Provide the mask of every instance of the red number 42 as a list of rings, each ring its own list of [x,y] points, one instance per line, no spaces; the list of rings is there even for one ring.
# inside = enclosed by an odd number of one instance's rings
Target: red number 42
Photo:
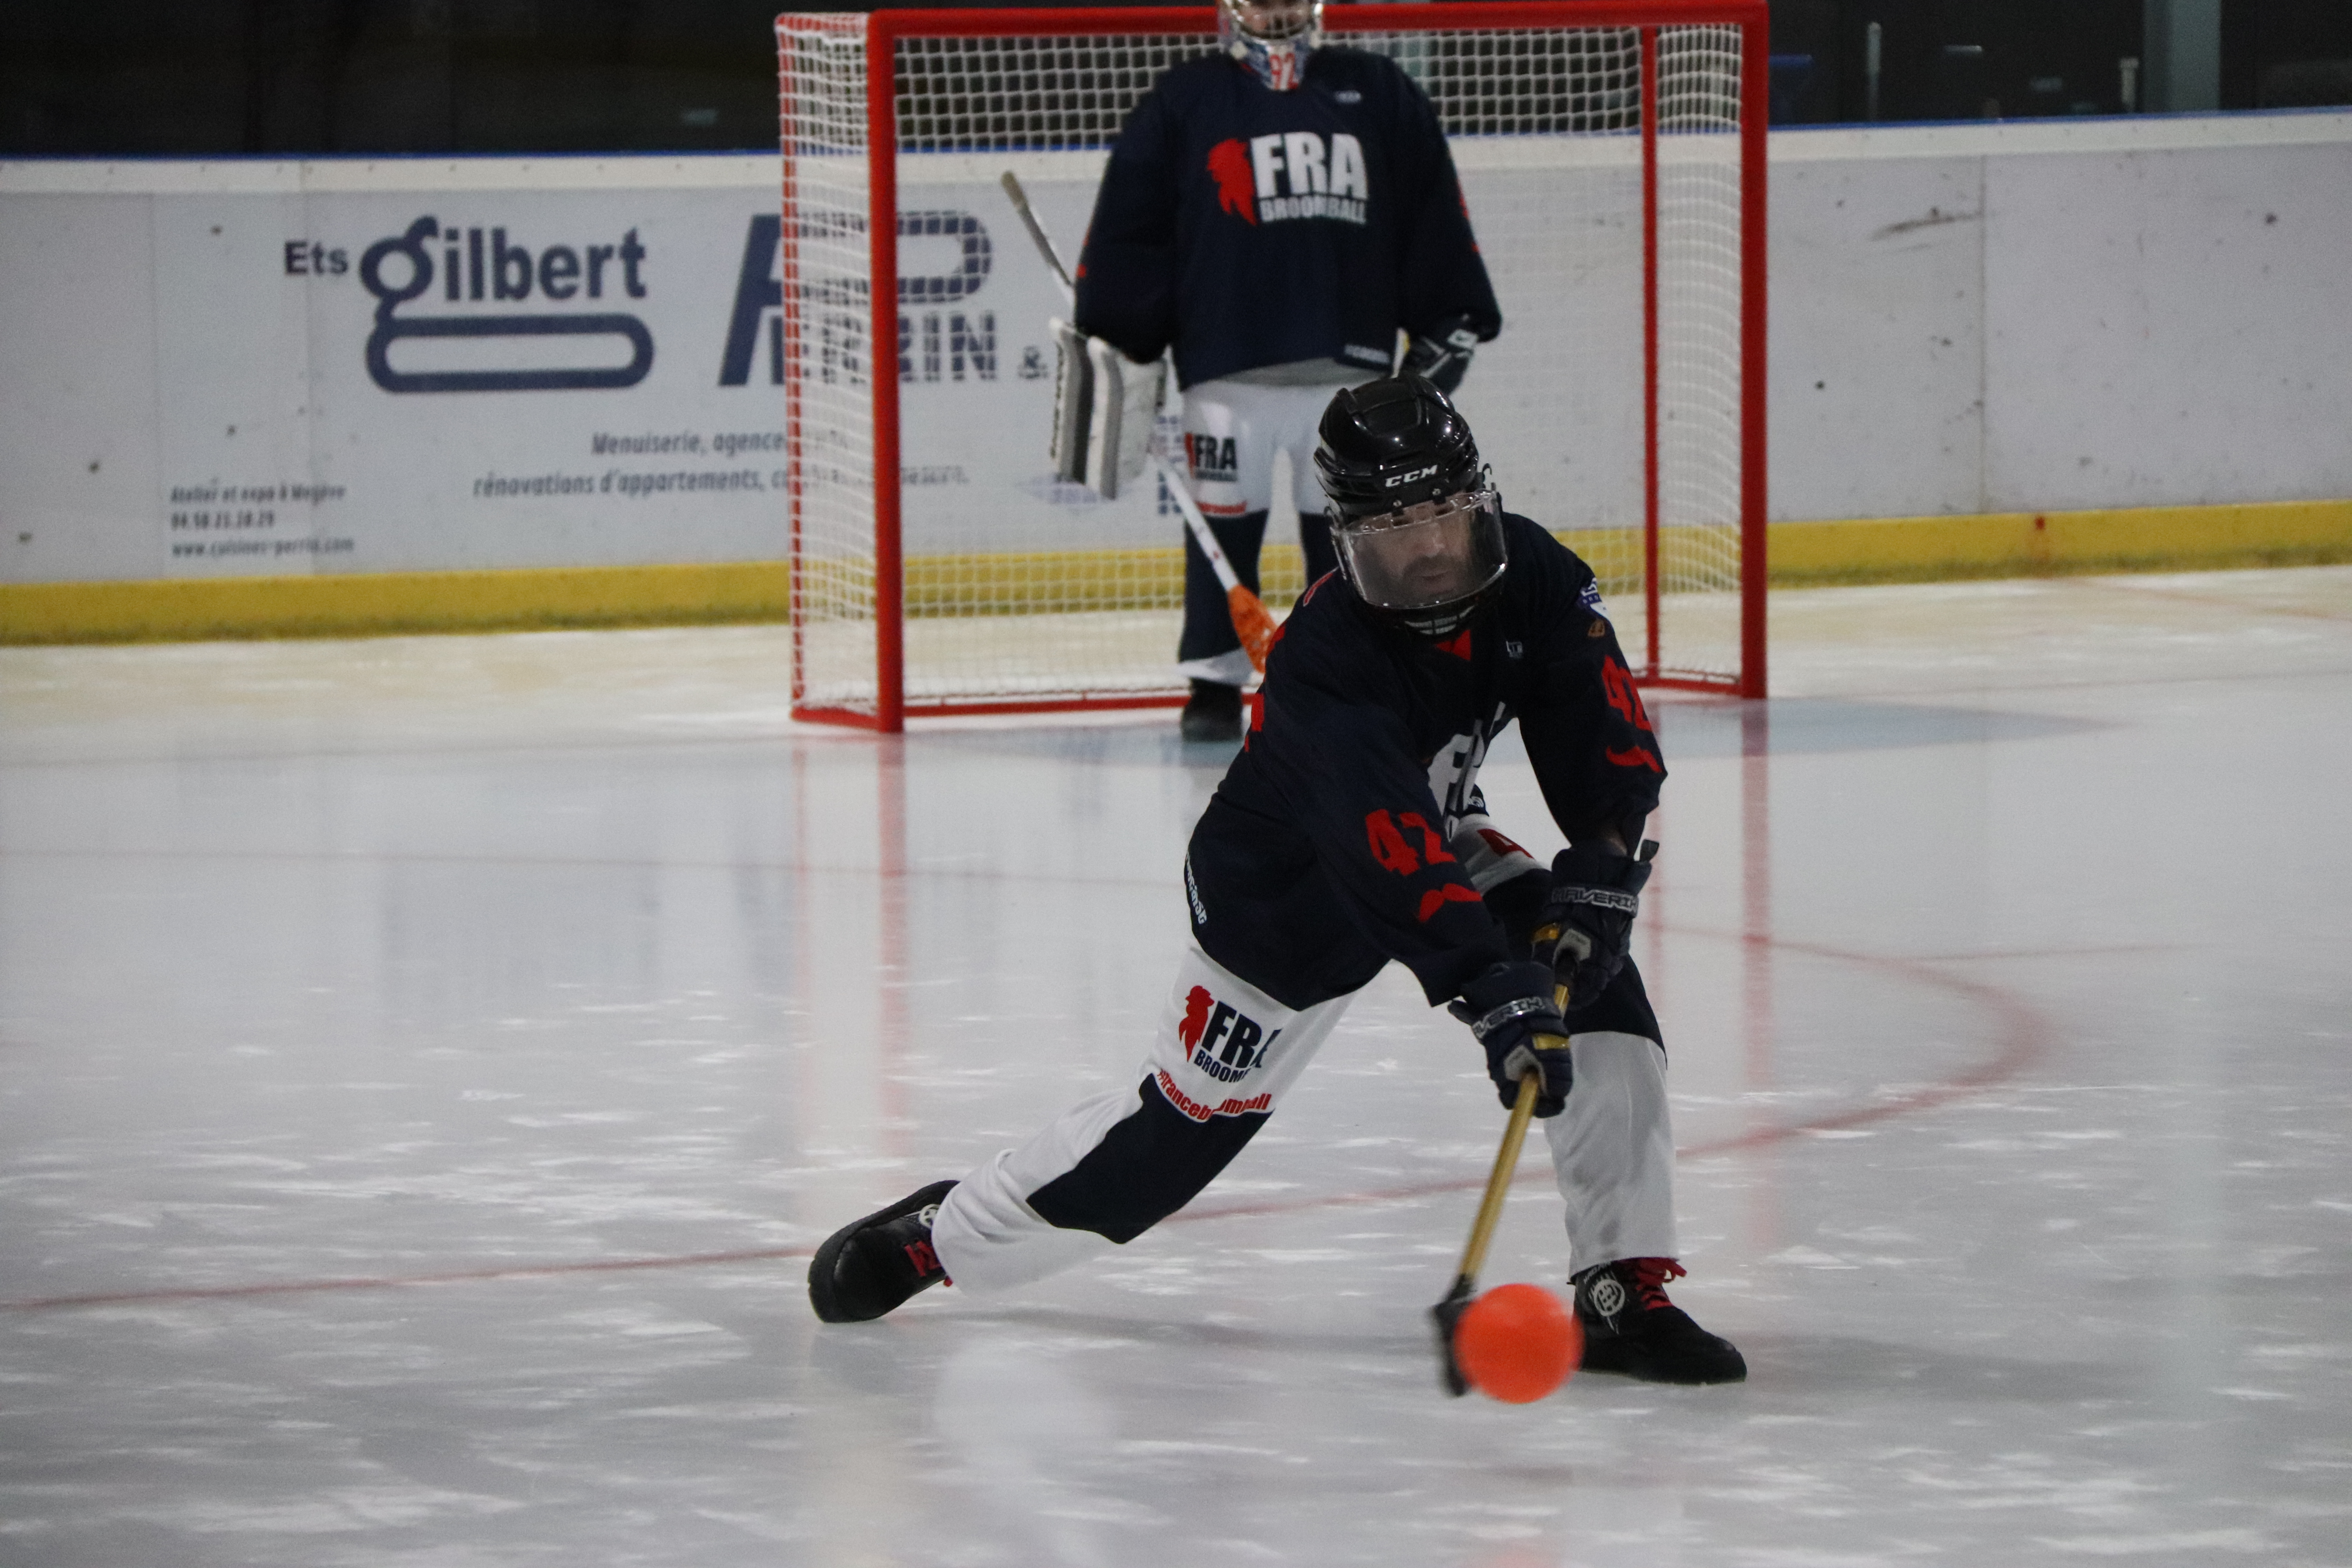
[[[1654,731],[1637,688],[1628,670],[1615,658],[1606,658],[1602,666],[1604,690],[1608,704],[1628,722],[1642,730]]]
[[[1422,870],[1424,859],[1431,865],[1454,862],[1455,858],[1420,814],[1408,812],[1394,819],[1387,809],[1370,812],[1365,819],[1368,846],[1376,863],[1399,875],[1411,875]],[[1422,840],[1422,857],[1417,858],[1402,830],[1417,831]]]

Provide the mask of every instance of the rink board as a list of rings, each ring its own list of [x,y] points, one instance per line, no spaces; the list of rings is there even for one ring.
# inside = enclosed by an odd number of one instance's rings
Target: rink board
[[[774,158],[700,157],[0,163],[0,637],[218,634],[247,624],[201,595],[162,602],[169,585],[317,577],[333,630],[398,625],[571,624],[676,615],[657,568],[691,565],[735,580],[785,553],[772,447],[782,422],[771,363]],[[2213,540],[2192,519],[2095,552],[2122,563],[2329,552],[2326,503],[2352,494],[2352,457],[2333,412],[2352,401],[2352,361],[2310,324],[2351,317],[2352,114],[1778,132],[1773,136],[1772,512],[1822,576],[2034,567],[2036,542],[1989,548],[1969,519],[2221,509]],[[1054,300],[983,160],[939,170],[916,200],[970,213],[988,237],[987,271],[961,304],[994,318],[994,365],[906,384],[910,554],[1103,549],[1164,552],[1175,542],[1151,495],[1110,508],[1038,494],[1047,380],[1022,374]],[[430,287],[394,313],[440,318],[626,316],[651,340],[651,362],[633,385],[393,393],[368,368],[379,302],[359,277],[367,251],[424,218],[496,246],[531,253],[529,297],[447,300],[444,246]],[[1465,394],[1512,501],[1561,528],[1619,521],[1629,412],[1597,409],[1560,433],[1516,433],[1512,410],[1479,403],[1507,382],[1531,312],[1507,300],[1507,333],[1484,353]],[[386,350],[393,371],[627,371],[635,356],[626,331],[467,341],[395,340]],[[1083,226],[1090,163],[1013,160],[1065,244]],[[1502,243],[1510,170],[1493,149],[1456,146],[1481,226]],[[572,573],[511,622],[460,575]],[[762,615],[755,580],[712,591],[709,614]],[[607,246],[601,298],[586,298],[588,250]],[[1623,286],[1602,270],[1585,293],[1601,311]],[[617,254],[632,234],[640,250],[633,297]],[[909,274],[946,266],[909,241]],[[122,584],[98,607],[73,584]],[[1788,523],[1809,519],[1917,520],[1887,525]],[[406,274],[388,258],[376,275],[396,291]],[[1551,177],[1607,179],[1590,164]]]
[[[11,363],[37,367],[0,395],[0,447],[28,457],[0,477],[0,511],[23,538],[0,553],[8,581],[56,581],[758,561],[784,553],[785,416],[778,381],[777,230],[772,160],[746,158],[6,166],[0,185],[0,256],[12,280],[0,320]],[[970,241],[911,234],[901,241],[902,298],[955,297],[902,310],[902,476],[907,552],[919,556],[1166,546],[1179,526],[1164,499],[1147,491],[1109,504],[1054,480],[1044,451],[1051,408],[1049,317],[1066,311],[994,182],[1007,162],[1022,170],[1041,216],[1067,247],[1084,232],[1102,155],[906,158],[901,213],[943,216]],[[1626,523],[1639,514],[1638,236],[1559,293],[1580,315],[1579,387],[1613,386],[1605,407],[1576,417],[1488,392],[1559,362],[1558,342],[1533,331],[1558,302],[1507,299],[1513,331],[1486,357],[1465,398],[1514,500],[1562,527]],[[1473,209],[1590,211],[1588,188],[1626,181],[1625,153],[1599,164],[1569,150],[1550,163],[1463,162]],[[1486,232],[1528,252],[1497,275],[1538,276],[1559,235],[1497,220]]]
[[[0,584],[0,644],[181,640],[244,637],[361,636],[401,632],[778,621],[787,617],[789,577],[781,563],[740,563],[97,583]],[[2352,500],[2186,508],[1779,523],[1769,530],[1775,585],[2243,567],[2352,561]],[[917,638],[934,637],[925,587],[942,564],[926,557],[909,563]],[[1149,596],[1159,599],[1174,571],[1174,550],[1116,552],[1139,577],[1164,574]],[[1141,635],[1162,646],[1175,636],[1173,616],[1153,611],[1142,634],[1122,620],[1122,635]],[[1611,604],[1628,638],[1640,631],[1641,602],[1633,595]],[[1269,547],[1268,577],[1296,575],[1295,547]],[[1003,637],[1007,626],[984,617],[961,636]],[[1107,596],[1100,607],[1118,613],[1121,603]]]

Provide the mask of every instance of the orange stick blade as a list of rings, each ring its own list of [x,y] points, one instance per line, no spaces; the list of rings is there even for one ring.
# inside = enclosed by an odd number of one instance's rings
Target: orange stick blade
[[[1228,590],[1229,614],[1242,647],[1256,670],[1263,674],[1267,657],[1277,632],[1277,625],[1258,596],[1244,586],[1237,584]]]

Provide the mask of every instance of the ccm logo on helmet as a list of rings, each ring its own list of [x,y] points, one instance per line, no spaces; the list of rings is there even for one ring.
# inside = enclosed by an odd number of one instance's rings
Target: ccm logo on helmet
[[[1435,475],[1439,470],[1438,466],[1433,465],[1423,468],[1391,477],[1384,481],[1384,488],[1393,488]]]

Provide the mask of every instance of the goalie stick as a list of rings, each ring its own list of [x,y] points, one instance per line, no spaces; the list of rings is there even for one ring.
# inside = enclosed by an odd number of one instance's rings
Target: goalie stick
[[[1191,494],[1160,453],[1152,451],[1148,458],[1162,486],[1172,496],[1195,542],[1209,563],[1226,596],[1229,615],[1241,645],[1255,668],[1261,674],[1278,627],[1258,595],[1242,584]],[[1016,175],[1008,169],[1001,177],[1001,184],[1045,263],[1074,306],[1076,285],[1033,209]],[[1068,417],[1066,412],[1057,410],[1057,417]]]

